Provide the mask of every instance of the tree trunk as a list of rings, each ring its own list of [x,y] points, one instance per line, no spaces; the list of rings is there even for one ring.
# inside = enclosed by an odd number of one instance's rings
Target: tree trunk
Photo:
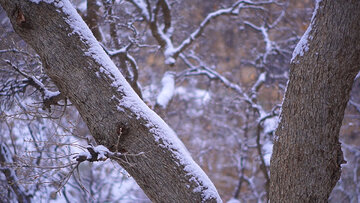
[[[68,0],[43,1],[39,0],[0,0],[1,5],[7,13],[15,30],[26,42],[32,46],[41,57],[45,71],[59,89],[76,107],[89,128],[96,141],[114,151],[118,150],[124,154],[129,154],[124,160],[119,162],[137,182],[151,200],[155,202],[221,202],[215,187],[198,165],[193,161],[186,149],[169,126],[143,103],[123,77],[110,59],[101,48],[89,29],[77,13]],[[134,156],[129,155],[141,153],[144,155]]]
[[[329,195],[340,177],[341,171],[341,165],[344,161],[339,140],[339,133],[345,110],[354,79],[360,68],[360,1],[356,0],[342,1],[336,0],[319,1],[310,26],[295,50],[290,72],[290,77],[282,108],[279,125],[276,131],[276,135],[271,163],[271,181],[270,202],[327,202]]]

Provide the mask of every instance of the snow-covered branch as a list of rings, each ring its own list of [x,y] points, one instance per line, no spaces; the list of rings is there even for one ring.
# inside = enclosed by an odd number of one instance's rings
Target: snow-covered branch
[[[150,3],[148,1],[142,0],[127,0],[132,4],[140,11],[142,16],[143,16],[146,21],[150,21],[151,19],[151,10]]]
[[[159,0],[155,9],[153,13],[151,13],[152,18],[148,17],[148,8],[151,7],[150,3],[145,5],[144,1],[138,0],[139,1],[132,0],[128,0],[139,9],[149,25],[153,36],[164,50],[163,52],[165,57],[165,63],[173,66],[178,56],[187,48],[198,38],[201,36],[205,28],[209,25],[211,21],[221,16],[230,15],[238,15],[241,8],[253,8],[257,9],[262,5],[274,3],[274,1],[238,1],[228,8],[220,9],[209,14],[205,18],[200,24],[198,28],[194,31],[185,39],[181,42],[179,46],[175,47],[172,37],[171,29],[171,12],[169,3],[165,0]],[[164,25],[160,25],[157,17],[160,6],[163,12],[164,18]]]
[[[215,71],[215,70],[208,67],[198,58],[197,59],[200,65],[196,67],[189,61],[185,55],[181,54],[180,57],[189,68],[186,72],[181,74],[182,75],[205,75],[211,79],[216,79],[218,80],[228,88],[236,92],[243,97],[244,101],[250,105],[253,110],[261,115],[265,115],[265,111],[262,106],[256,103],[256,100],[254,96],[250,96],[244,91],[242,87],[237,84],[233,83],[228,79],[219,73]],[[259,86],[264,80],[265,79],[265,75],[260,73],[259,77],[258,82],[255,83],[255,86]],[[260,88],[253,87],[254,90],[258,90]]]
[[[175,88],[175,73],[171,72],[166,72],[161,80],[162,88],[157,98],[156,102],[161,108],[165,109],[172,98],[174,94]]]
[[[140,156],[144,156],[145,154],[146,153],[142,152],[135,154],[124,153],[116,152],[112,152],[107,148],[105,146],[101,145],[96,146],[96,147],[89,145],[90,146],[86,147],[87,151],[84,151],[75,156],[74,159],[79,163],[86,161],[90,162],[105,161],[109,158],[117,161],[121,161],[122,163],[131,165],[131,163],[127,161],[127,157]]]

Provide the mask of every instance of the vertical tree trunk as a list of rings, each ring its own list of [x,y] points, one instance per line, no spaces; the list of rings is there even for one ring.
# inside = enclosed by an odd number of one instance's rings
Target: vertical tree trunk
[[[360,1],[356,0],[342,1],[336,0],[317,1],[317,6],[310,26],[295,50],[290,72],[290,77],[282,108],[279,126],[276,131],[276,136],[271,163],[271,181],[270,202],[327,202],[329,195],[340,177],[341,171],[341,165],[344,161],[339,140],[339,133],[345,110],[354,78],[360,69]]]
[[[152,201],[157,202],[222,202],[214,186],[202,170],[192,159],[186,149],[169,126],[157,115],[147,107],[131,88],[117,68],[98,43],[89,29],[68,0],[31,0],[0,0],[0,4],[7,13],[15,30],[26,42],[32,46],[42,59],[43,65],[47,74],[57,86],[62,94],[66,96],[78,110],[96,141],[114,151],[120,151],[127,158],[119,162],[132,176]]]

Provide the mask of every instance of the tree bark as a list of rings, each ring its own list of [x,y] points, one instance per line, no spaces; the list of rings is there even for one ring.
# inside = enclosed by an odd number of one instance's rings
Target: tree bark
[[[68,0],[44,0],[0,0],[1,5],[7,13],[16,32],[29,44],[34,48],[41,58],[46,72],[62,93],[75,105],[96,141],[114,151],[119,151],[128,156],[124,160],[119,162],[137,182],[151,200],[155,202],[222,202],[214,186],[198,165],[194,162],[181,142],[169,126],[143,103],[123,77],[110,59],[101,48],[89,29],[77,13]],[[144,153],[135,157],[130,154]]]
[[[303,48],[299,55],[295,57],[291,65],[290,76],[282,108],[279,125],[277,129],[270,169],[271,173],[270,202],[327,202],[331,192],[340,177],[341,171],[341,165],[344,161],[339,140],[339,133],[345,110],[354,79],[360,68],[360,1],[356,0],[343,1],[337,0],[317,1],[318,5],[313,17],[310,27],[298,45],[298,48]]]

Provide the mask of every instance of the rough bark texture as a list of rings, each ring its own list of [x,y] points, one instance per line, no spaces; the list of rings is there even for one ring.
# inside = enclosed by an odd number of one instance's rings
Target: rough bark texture
[[[151,200],[155,202],[221,202],[213,184],[206,184],[207,177],[190,158],[186,158],[186,153],[171,142],[178,142],[176,136],[171,137],[172,130],[151,110],[141,111],[145,106],[139,97],[130,96],[135,94],[126,82],[114,86],[112,76],[101,71],[103,60],[108,61],[109,57],[101,58],[87,54],[91,48],[87,42],[81,39],[78,33],[74,31],[67,20],[71,19],[72,15],[63,11],[59,6],[63,4],[70,4],[66,0],[47,3],[41,1],[37,4],[26,0],[0,0],[0,4],[6,11],[12,23],[14,29],[27,43],[31,45],[40,56],[46,72],[60,90],[76,107],[89,128],[96,141],[114,151],[118,150],[123,153],[135,154],[145,152],[140,156],[127,156],[126,160],[119,162],[137,182]],[[190,172],[190,167],[200,171],[200,176]],[[133,100],[130,106],[120,102],[129,100]],[[164,132],[164,137],[159,136],[156,132]],[[210,191],[211,195],[205,196]]]
[[[327,202],[330,193],[340,177],[341,171],[341,165],[344,161],[339,140],[339,132],[343,118],[345,108],[349,99],[349,95],[354,79],[360,68],[360,1],[356,0],[347,1],[333,0],[325,0],[320,2],[317,12],[312,22],[312,29],[309,33],[308,42],[308,51],[296,57],[291,66],[290,77],[282,108],[281,120],[277,129],[271,164],[271,181],[270,202]]]

